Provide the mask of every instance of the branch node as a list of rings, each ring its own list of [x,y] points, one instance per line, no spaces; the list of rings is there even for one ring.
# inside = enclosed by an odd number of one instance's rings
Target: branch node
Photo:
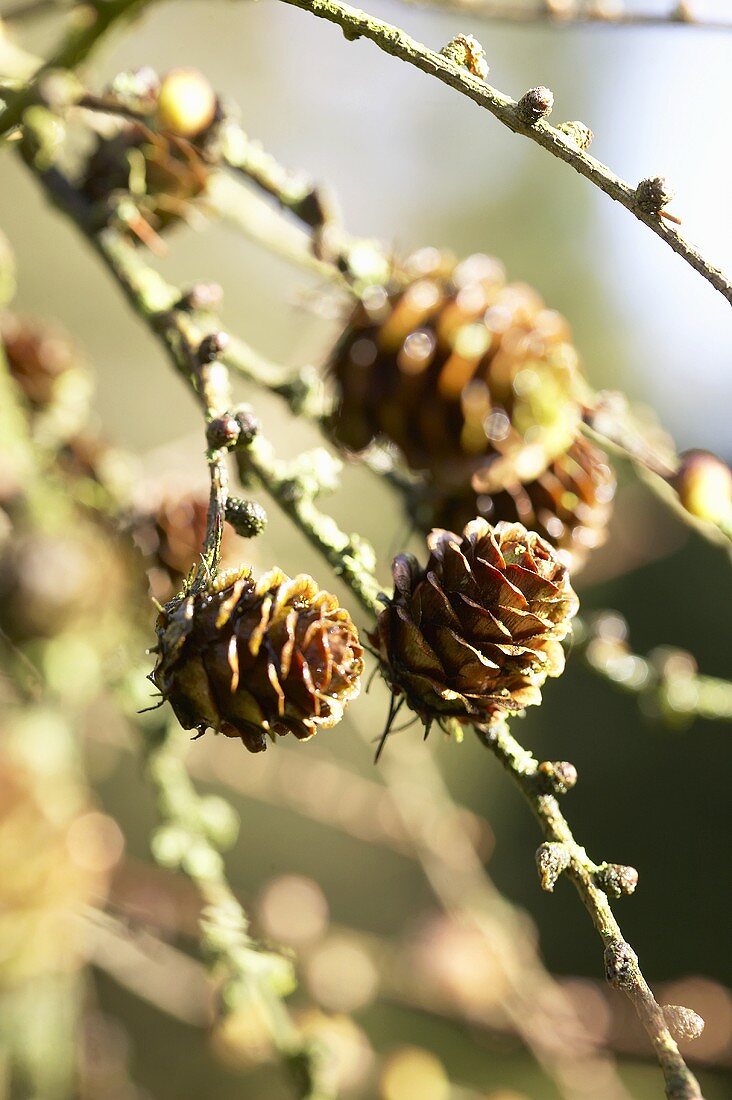
[[[625,941],[621,939],[614,939],[609,942],[605,949],[604,956],[604,963],[606,980],[612,988],[626,992],[635,989],[638,983],[638,958],[632,947]]]
[[[579,120],[562,122],[556,127],[557,131],[561,134],[579,149],[583,151],[587,150],[590,146],[594,138],[594,134],[592,130]]]
[[[267,514],[263,507],[258,503],[234,497],[229,497],[226,502],[225,511],[225,517],[227,521],[239,535],[245,538],[252,538],[262,533],[267,525]]]
[[[197,359],[200,365],[205,365],[216,361],[226,349],[230,341],[229,335],[224,332],[215,332],[208,335],[201,340],[197,350]]]
[[[638,207],[643,212],[660,216],[665,206],[672,201],[674,194],[667,180],[663,177],[658,176],[641,180],[635,189],[635,200]]]
[[[553,92],[548,87],[540,86],[527,90],[517,103],[516,111],[520,119],[528,125],[535,125],[539,120],[548,118],[553,108],[554,102]]]
[[[564,843],[556,842],[544,842],[537,848],[535,857],[541,888],[548,892],[552,892],[562,872],[566,870],[570,863],[571,858],[569,849]]]
[[[614,898],[633,894],[637,885],[639,876],[637,870],[631,866],[608,863],[602,863],[593,874],[593,880],[605,893]]]
[[[473,75],[481,80],[486,80],[489,72],[489,67],[484,49],[480,43],[473,35],[460,33],[454,37],[440,50],[440,54],[460,67],[466,69]]]
[[[564,795],[575,786],[578,777],[576,767],[569,761],[545,761],[540,763],[537,769],[537,775],[544,791],[554,795]]]
[[[332,492],[337,489],[342,468],[342,463],[322,446],[302,454],[289,464],[287,478],[289,499],[294,500],[308,499],[313,500],[322,494]]]
[[[661,1007],[666,1023],[674,1038],[683,1041],[692,1041],[700,1037],[705,1026],[705,1021],[701,1016],[691,1009],[683,1006],[666,1004]]]
[[[241,405],[234,410],[233,415],[238,427],[237,447],[247,447],[253,442],[260,430],[260,424],[254,412],[247,406]]]
[[[228,412],[210,420],[206,429],[206,438],[209,449],[213,451],[224,449],[228,450],[237,445],[240,435],[240,426],[236,417]]]

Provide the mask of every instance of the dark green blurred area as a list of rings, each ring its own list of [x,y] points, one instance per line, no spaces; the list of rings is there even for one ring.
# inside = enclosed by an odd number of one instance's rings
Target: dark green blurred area
[[[92,72],[99,83],[122,67],[195,65],[241,106],[243,126],[283,161],[335,187],[350,231],[386,239],[405,249],[425,244],[500,255],[512,277],[532,283],[569,319],[593,384],[620,388],[655,407],[682,446],[710,447],[732,458],[728,413],[732,402],[728,306],[660,242],[574,174],[448,90],[364,44],[347,44],[337,30],[288,8],[213,1],[164,4],[99,58]],[[565,804],[577,836],[595,858],[632,863],[641,873],[637,894],[617,903],[618,916],[652,984],[698,975],[732,986],[730,941],[729,802],[732,732],[725,724],[700,721],[672,730],[644,719],[634,700],[615,691],[570,658],[566,676],[546,689],[544,705],[517,724],[516,735],[542,757],[573,760],[581,779]],[[581,118],[596,130],[596,153],[630,180],[664,169],[676,183],[688,233],[722,266],[732,266],[732,233],[719,179],[729,179],[730,129],[709,103],[728,94],[732,37],[676,28],[660,31],[510,29],[390,3],[374,9],[437,47],[458,30],[471,30],[485,43],[496,86],[513,94],[543,82],[556,92],[555,118]],[[19,309],[62,322],[86,348],[97,372],[99,420],[112,441],[142,454],[147,468],[205,476],[197,412],[148,333],[137,323],[82,241],[49,208],[9,153],[0,165],[0,224],[12,242],[19,263]],[[681,529],[624,470],[611,538],[579,582],[584,609],[616,607],[630,622],[632,645],[641,654],[662,643],[691,650],[703,673],[730,678],[730,575],[725,553]],[[232,881],[247,907],[273,877],[286,873],[311,877],[323,887],[333,922],[390,937],[436,907],[418,866],[404,857],[348,838],[279,806],[234,797],[243,820],[239,842],[228,858]],[[225,288],[224,322],[268,355],[292,366],[320,358],[335,329],[317,313],[327,291],[306,275],[218,224],[177,232],[160,268],[178,284],[214,279]],[[562,881],[553,897],[540,892],[533,864],[538,832],[522,802],[478,743],[447,744],[434,734],[423,751],[433,753],[456,798],[490,819],[496,843],[488,868],[500,889],[534,916],[547,966],[556,975],[601,976],[601,946],[572,888]],[[175,1023],[102,977],[99,1003],[130,1031],[132,1075],[159,1100],[194,1100],[206,1096],[276,1100],[288,1093],[273,1071],[236,1075],[215,1062],[203,1033]],[[506,1088],[542,1100],[557,1093],[515,1040],[480,1037],[462,1026],[377,1003],[355,1014],[379,1052],[410,1043],[435,1051],[455,1081],[486,1091]],[[408,529],[396,497],[367,472],[350,467],[328,508],[347,530],[357,529],[377,547],[383,578]],[[153,805],[137,768],[124,756],[98,782],[104,807],[124,825],[129,855],[147,861]],[[386,712],[386,693],[377,685],[336,731],[320,735],[302,751],[370,773],[370,754],[353,723],[377,735]],[[270,528],[251,548],[254,567],[310,572],[349,600],[304,541],[270,505]],[[310,429],[292,423],[276,401],[244,389],[284,457],[316,441]],[[663,1093],[655,1065],[627,1060],[622,1072],[635,1097],[650,1099]],[[720,1070],[701,1074],[706,1100],[729,1096],[732,1074]],[[257,770],[263,762],[226,746],[231,766]],[[190,433],[189,453],[177,448],[150,458],[150,451]],[[23,43],[42,50],[50,39],[41,25]],[[732,1060],[732,1023],[721,1061]]]

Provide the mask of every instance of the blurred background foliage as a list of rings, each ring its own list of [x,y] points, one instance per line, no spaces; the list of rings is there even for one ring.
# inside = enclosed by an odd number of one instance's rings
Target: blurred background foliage
[[[619,388],[654,407],[681,447],[704,446],[732,459],[729,418],[732,395],[727,304],[640,225],[566,168],[425,76],[297,11],[270,4],[191,1],[155,7],[131,34],[117,35],[90,68],[97,87],[122,68],[196,66],[241,107],[243,127],[285,163],[333,186],[350,231],[409,249],[426,244],[500,256],[511,277],[530,282],[570,320],[587,373],[595,386]],[[557,1089],[507,1027],[488,960],[447,936],[429,885],[373,791],[340,784],[336,764],[377,785],[368,740],[380,732],[388,703],[380,680],[338,728],[303,745],[279,745],[258,757],[210,733],[193,747],[189,762],[205,793],[226,794],[242,817],[240,836],[226,857],[231,880],[263,939],[290,945],[301,955],[301,990],[292,1000],[344,1016],[336,1026],[356,1095],[408,1100],[552,1098]],[[287,1084],[272,1066],[253,1066],[257,1035],[236,1036],[234,1023],[208,1033],[209,996],[199,972],[167,966],[168,940],[195,958],[196,901],[185,884],[152,868],[148,850],[156,816],[128,730],[109,700],[79,684],[71,661],[61,665],[66,695],[52,720],[33,703],[5,734],[22,745],[31,771],[51,752],[83,752],[98,804],[59,811],[65,829],[75,827],[86,873],[108,879],[108,910],[136,943],[140,927],[166,941],[127,958],[117,940],[92,935],[94,969],[82,979],[74,968],[8,1000],[0,1030],[33,1029],[42,1011],[55,1013],[49,1068],[71,1057],[73,1028],[53,1006],[59,981],[83,983],[83,1028],[89,1065],[83,1096],[110,1100],[287,1097]],[[698,720],[663,725],[570,657],[568,672],[521,724],[520,737],[541,757],[572,760],[581,778],[566,807],[579,839],[592,851],[639,867],[639,892],[618,906],[626,934],[665,1000],[691,1005],[707,1019],[706,1035],[687,1051],[698,1067],[707,1100],[723,1100],[732,1084],[732,963],[729,950],[729,782],[732,742],[726,725]],[[496,85],[514,94],[542,82],[555,91],[555,118],[582,118],[596,133],[593,151],[630,181],[662,170],[674,183],[685,232],[722,268],[732,267],[732,229],[724,198],[732,157],[727,114],[732,34],[679,27],[660,29],[507,27],[472,16],[379,2],[372,9],[435,47],[467,29],[484,43]],[[136,489],[160,478],[198,488],[207,478],[195,405],[72,228],[50,209],[19,163],[6,154],[0,165],[0,222],[18,258],[18,311],[64,324],[94,365],[98,426],[113,443],[136,454]],[[618,1049],[623,1080],[636,1098],[659,1096],[661,1083],[634,1018],[600,986],[600,946],[568,883],[542,895],[532,866],[537,830],[504,777],[472,738],[460,746],[433,735],[424,748],[414,729],[396,736],[433,756],[455,799],[479,816],[478,847],[499,890],[532,915],[546,966],[563,981],[595,1037]],[[584,609],[615,607],[627,618],[638,653],[668,644],[692,651],[703,673],[730,677],[728,560],[669,516],[620,462],[620,489],[610,538],[579,579]],[[224,321],[268,355],[290,366],[320,360],[337,330],[328,291],[318,280],[203,216],[197,227],[176,230],[159,267],[178,284],[214,279],[225,287]],[[409,536],[406,521],[388,486],[355,466],[327,506],[346,530],[357,529],[375,543],[385,580],[388,560]],[[483,997],[492,1027],[470,1025],[451,1014],[401,1002],[389,958],[421,951],[450,965],[465,947],[468,959],[451,978],[464,998]],[[300,535],[271,507],[267,535],[237,549],[258,570],[307,571],[350,601]],[[316,437],[271,399],[243,390],[283,455],[297,454]],[[42,54],[53,40],[49,24],[40,20],[22,31],[22,45]],[[143,981],[156,971],[173,1015],[148,1002]],[[23,823],[7,843],[0,830],[0,876],[6,848],[34,836]],[[77,821],[104,812],[87,839]],[[50,738],[48,720],[75,727]],[[59,762],[71,791],[75,764]],[[51,1070],[38,1095],[55,1096]],[[376,1069],[374,1051],[391,1059]]]

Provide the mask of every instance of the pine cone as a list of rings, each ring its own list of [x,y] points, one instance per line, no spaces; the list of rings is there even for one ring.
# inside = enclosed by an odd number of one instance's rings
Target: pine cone
[[[409,706],[429,725],[432,720],[483,724],[541,701],[540,687],[548,676],[558,676],[564,668],[562,641],[579,606],[566,570],[549,544],[519,523],[499,523],[494,527],[478,517],[469,523],[461,536],[436,528],[427,539],[431,555],[424,569],[411,554],[398,554],[392,566],[395,594],[381,614],[371,640],[378,649],[386,676],[395,693],[405,693]]]
[[[208,591],[185,595],[164,608],[157,621],[158,661],[151,679],[170,703],[183,728],[203,731],[210,726],[230,737],[239,737],[251,753],[266,749],[266,733],[273,737],[291,732],[301,741],[312,736],[318,728],[330,728],[340,720],[346,703],[359,694],[363,661],[357,631],[348,613],[331,594],[320,590],[313,579],[303,574],[291,579],[276,568],[255,582],[248,569],[221,574]]]
[[[589,551],[605,543],[615,489],[615,477],[606,454],[579,435],[567,452],[555,459],[537,479],[526,484],[514,483],[500,493],[490,494],[481,491],[481,476],[478,472],[462,492],[436,497],[429,487],[415,499],[412,511],[417,526],[424,531],[436,526],[459,531],[474,516],[481,516],[493,523],[501,521],[520,522],[528,529],[536,532],[557,548],[557,557],[574,573],[583,565]]]
[[[55,401],[64,376],[78,366],[78,357],[67,337],[62,332],[23,318],[11,313],[5,313],[0,318],[0,337],[10,372],[32,409],[37,410],[46,408]]]
[[[78,188],[91,204],[104,204],[128,192],[132,196],[146,224],[156,230],[161,230],[188,216],[193,201],[205,191],[208,181],[209,169],[196,142],[172,133],[159,133],[142,124],[128,123],[113,137],[99,136],[96,146],[88,160]],[[142,172],[143,191],[133,188],[131,179],[135,168]],[[138,236],[145,242],[144,231],[138,226]]]
[[[93,386],[92,377],[79,351],[62,329],[10,313],[2,313],[0,317],[0,341],[12,376],[28,405],[29,425],[35,440],[43,449],[58,448],[80,431],[89,416],[89,405]]]
[[[463,487],[478,470],[486,490],[497,491],[512,483],[534,479],[573,443],[580,421],[583,384],[566,321],[546,306],[529,286],[506,283],[500,263],[477,254],[458,264],[451,256],[426,248],[395,270],[390,287],[367,290],[330,360],[329,372],[336,386],[336,409],[331,423],[338,443],[357,452],[381,436],[397,445],[411,469],[429,471],[433,483],[446,488]]]

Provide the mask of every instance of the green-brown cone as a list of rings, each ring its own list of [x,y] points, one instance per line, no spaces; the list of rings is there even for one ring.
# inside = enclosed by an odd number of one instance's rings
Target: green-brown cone
[[[208,727],[241,740],[251,753],[266,749],[266,736],[292,734],[304,741],[321,728],[330,728],[341,719],[345,705],[359,693],[363,661],[357,632],[349,614],[332,594],[320,590],[312,578],[303,574],[291,579],[276,568],[256,581],[248,569],[221,574],[209,590],[182,596],[163,609],[157,622],[158,662],[150,678],[170,703],[183,728],[203,731]]]
[[[523,284],[506,284],[502,266],[488,256],[474,255],[460,263],[435,249],[424,249],[396,269],[388,288],[370,288],[356,309],[330,360],[329,371],[335,386],[336,407],[332,421],[333,435],[342,446],[358,452],[380,437],[395,443],[412,469],[429,471],[432,483],[442,488],[463,487],[478,470],[486,491],[497,491],[509,484],[534,479],[573,443],[580,423],[584,386],[565,319],[545,307],[537,293]]]
[[[58,447],[78,433],[88,417],[92,380],[81,354],[64,332],[55,325],[49,325],[5,311],[0,316],[0,340],[10,373],[27,404],[30,415],[29,423],[35,440],[43,447]]]
[[[79,187],[85,198],[92,204],[115,204],[126,195],[133,199],[142,220],[129,226],[144,243],[148,243],[143,225],[156,231],[164,229],[172,223],[188,216],[193,201],[205,191],[210,170],[197,143],[171,133],[159,133],[142,124],[128,122],[112,137],[100,137],[86,165]]]
[[[562,641],[579,606],[567,572],[548,543],[518,523],[499,523],[494,527],[478,517],[466,526],[462,536],[436,528],[427,539],[431,555],[424,569],[411,554],[399,554],[393,562],[394,595],[380,615],[371,640],[378,649],[386,676],[395,693],[405,693],[408,704],[425,722],[453,720],[482,725],[541,701],[540,688],[548,676],[558,676],[564,668]]]
[[[61,332],[11,313],[5,313],[0,318],[0,336],[10,372],[20,388],[30,407],[35,410],[42,409],[54,402],[60,379],[78,365],[78,357],[69,341]]]
[[[556,458],[538,478],[525,484],[518,482],[509,485],[501,492],[490,494],[481,489],[480,471],[463,490],[439,496],[427,486],[415,498],[412,513],[419,528],[426,531],[436,526],[459,531],[473,516],[481,516],[493,523],[501,521],[520,522],[528,529],[536,532],[557,548],[557,555],[573,574],[583,565],[588,553],[605,542],[615,489],[615,477],[607,456],[598,447],[579,435],[567,452]]]

